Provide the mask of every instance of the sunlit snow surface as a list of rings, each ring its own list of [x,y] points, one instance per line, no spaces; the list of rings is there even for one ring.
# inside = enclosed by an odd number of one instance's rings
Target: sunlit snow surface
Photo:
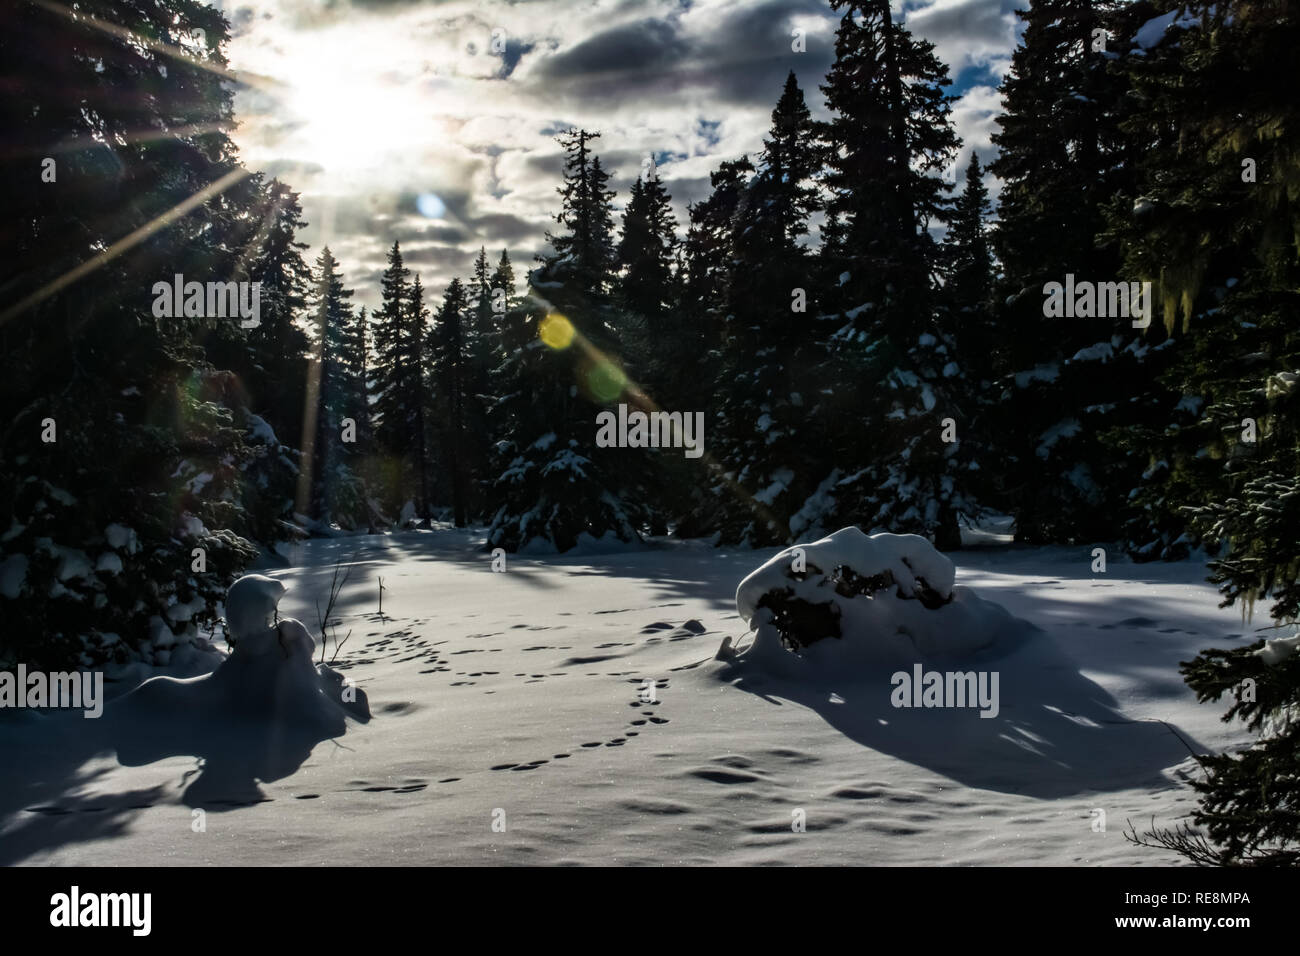
[[[1219,721],[1220,708],[1197,704],[1178,676],[1177,664],[1208,646],[1239,646],[1255,636],[1235,609],[1221,609],[1199,563],[1131,565],[1112,553],[1106,574],[1093,574],[1091,549],[1008,547],[999,528],[977,537],[987,545],[954,554],[956,585],[1005,610],[1017,639],[962,658],[959,666],[1000,673],[1000,714],[988,720],[969,709],[898,709],[890,702],[892,661],[815,674],[784,675],[746,666],[747,627],[735,610],[737,584],[776,553],[715,550],[694,542],[620,554],[508,558],[505,573],[494,573],[479,534],[439,531],[310,541],[295,551],[289,568],[263,572],[287,585],[279,616],[315,623],[315,601],[326,599],[335,562],[362,550],[336,609],[339,636],[353,632],[333,668],[369,696],[370,722],[343,717],[310,745],[284,748],[210,708],[190,734],[141,729],[121,683],[101,720],[9,712],[0,721],[0,864],[317,864],[562,863],[1171,864],[1179,859],[1125,842],[1124,823],[1169,825],[1195,805],[1186,779],[1197,769],[1187,750],[1219,750],[1249,738]],[[726,637],[741,643],[741,659],[714,660]]]

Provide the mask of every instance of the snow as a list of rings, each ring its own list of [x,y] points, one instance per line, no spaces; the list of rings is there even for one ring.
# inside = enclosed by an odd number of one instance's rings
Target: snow
[[[801,538],[805,536],[805,532],[813,528],[822,516],[830,512],[835,502],[832,490],[842,478],[842,471],[834,468],[797,512],[790,517],[789,525],[792,533]]]
[[[248,418],[250,435],[268,445],[278,445],[279,441],[271,425],[259,416],[249,413]]]
[[[979,599],[968,588],[954,588],[954,564],[921,536],[884,533],[868,535],[855,527],[846,527],[822,540],[782,550],[745,578],[735,592],[738,616],[757,632],[753,643],[737,658],[790,677],[862,674],[878,662],[901,664],[922,658],[968,655],[993,645],[1000,635],[1010,636],[1015,627],[1004,610]],[[819,606],[830,610],[839,633],[804,633],[816,641],[787,651],[775,609],[793,604]],[[860,579],[875,580],[859,593],[846,595]]]
[[[770,506],[774,503],[777,497],[787,489],[796,476],[792,469],[782,468],[774,472],[770,484],[754,495],[754,500],[761,504]]]
[[[1300,633],[1289,637],[1266,640],[1264,646],[1256,652],[1266,665],[1275,666],[1288,658],[1300,648]]]
[[[988,720],[967,709],[894,709],[887,668],[788,680],[744,660],[714,660],[721,642],[748,633],[732,601],[739,582],[779,552],[717,549],[693,540],[603,556],[510,557],[507,572],[492,573],[481,532],[450,530],[312,540],[286,547],[292,566],[266,575],[289,589],[279,601],[286,643],[266,625],[267,584],[226,607],[237,636],[232,654],[176,643],[169,668],[105,680],[110,702],[99,721],[58,714],[0,721],[0,864],[104,866],[134,865],[523,864],[1170,865],[1181,858],[1126,842],[1122,821],[1170,826],[1196,806],[1189,780],[1202,773],[1173,730],[1198,752],[1221,752],[1254,739],[1240,724],[1221,724],[1223,705],[1197,703],[1177,668],[1203,648],[1244,646],[1256,638],[1235,608],[1221,608],[1202,561],[1132,565],[1112,553],[1106,574],[1092,574],[1090,548],[1006,546],[1006,522],[955,555],[952,586],[1005,609],[1011,623],[990,647],[959,657],[954,669],[1000,672],[1000,713]],[[309,634],[284,619],[314,620],[337,561],[365,547],[336,608],[339,636],[354,631],[332,670],[369,695],[370,721],[339,707],[341,680],[309,663]],[[892,563],[925,551],[896,543],[871,549]],[[191,830],[191,808],[207,809],[207,833]],[[1110,827],[1094,833],[1090,809],[1105,808]],[[791,832],[794,810],[806,812],[807,832]],[[490,828],[497,807],[505,812],[505,833]],[[384,617],[376,613],[379,575],[384,577]]]
[[[398,525],[404,527],[415,520],[417,512],[416,506],[414,500],[407,500],[399,510]]]
[[[194,515],[188,512],[183,512],[178,519],[177,524],[178,531],[184,535],[197,538],[206,536],[208,532],[201,519]]]
[[[1083,361],[1108,361],[1114,357],[1114,347],[1108,342],[1100,342],[1081,349],[1072,356],[1070,362]]]
[[[1134,48],[1143,51],[1147,51],[1159,45],[1166,37],[1172,28],[1188,29],[1201,25],[1201,14],[1190,11],[1179,15],[1180,10],[1175,10],[1146,21],[1135,33]],[[1210,12],[1212,16],[1215,8],[1211,7]]]
[[[1032,370],[1019,372],[1014,375],[1017,387],[1026,388],[1034,381],[1055,382],[1059,376],[1059,366],[1054,363],[1046,365],[1038,365]]]
[[[77,503],[77,499],[65,490],[55,487],[46,482],[46,489],[50,496],[60,503],[69,507],[73,506]]]
[[[131,553],[135,553],[139,547],[136,532],[132,529],[117,523],[111,523],[105,529],[105,537],[110,547],[120,551],[124,549]]]
[[[187,602],[177,602],[170,605],[166,612],[168,619],[175,623],[185,623],[191,621],[195,615],[201,612],[206,605],[202,597],[196,597]]]
[[[92,567],[88,556],[81,550],[55,546],[48,550],[60,559],[56,571],[56,577],[61,582],[76,579],[85,579],[90,577],[92,573]]]
[[[541,474],[545,476],[549,476],[555,473],[570,473],[570,482],[579,477],[586,477],[586,467],[591,463],[586,457],[570,449],[563,449],[542,467]]]
[[[1060,439],[1071,437],[1082,430],[1082,425],[1077,419],[1067,418],[1053,425],[1040,436],[1040,443],[1036,450],[1037,457],[1048,459],[1051,450]]]

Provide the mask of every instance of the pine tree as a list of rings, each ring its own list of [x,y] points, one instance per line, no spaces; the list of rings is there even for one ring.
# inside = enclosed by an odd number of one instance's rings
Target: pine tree
[[[709,410],[714,393],[712,369],[718,359],[724,336],[726,305],[733,276],[734,238],[740,210],[748,201],[747,184],[755,169],[747,157],[733,161],[725,161],[710,175],[711,193],[705,200],[689,207],[690,221],[684,245],[685,277],[682,283],[679,310],[683,318],[684,352],[695,357],[684,371],[680,401],[683,407]]]
[[[997,383],[1015,371],[1010,359],[1006,337],[997,324],[993,293],[995,278],[988,224],[993,209],[977,154],[973,151],[966,169],[964,189],[958,198],[942,250],[945,281],[941,300],[952,322],[952,333],[967,381],[966,395],[971,413],[964,424],[963,439],[975,447],[994,451],[1002,446],[998,405],[1003,390]],[[999,492],[998,469],[980,468],[969,477],[976,496],[983,501],[996,501]]]
[[[467,326],[465,330],[465,348],[477,380],[472,391],[482,393],[486,388],[486,377],[495,365],[496,334],[493,306],[493,283],[485,247],[481,247],[473,265],[472,275],[468,286],[467,295],[472,307],[467,317]]]
[[[677,241],[670,197],[655,173],[647,179],[638,178],[633,184],[629,201],[625,209],[616,262],[620,270],[618,298],[623,310],[621,322],[629,352],[637,357],[635,370],[641,388],[661,404],[673,405],[672,388],[676,385],[685,356],[681,352],[678,315],[674,307],[678,298],[674,269]]]
[[[821,275],[837,276],[825,304],[836,329],[824,338],[830,355],[821,380],[853,383],[821,397],[816,414],[824,423],[829,464],[791,530],[805,535],[848,524],[933,535],[939,547],[959,546],[958,517],[975,511],[970,475],[975,464],[963,439],[971,387],[958,358],[953,322],[934,286],[942,257],[928,226],[950,216],[949,188],[940,176],[958,146],[951,122],[948,69],[934,55],[934,47],[892,21],[887,1],[865,3],[834,2],[833,8],[844,11],[836,36],[836,59],[822,88],[833,116],[823,128],[833,243],[823,249]]]
[[[489,351],[479,359],[486,363],[485,383],[480,398],[482,411],[485,458],[481,468],[475,472],[476,514],[491,519],[491,512],[484,513],[484,508],[491,508],[495,478],[505,471],[512,453],[508,451],[509,443],[501,438],[512,429],[509,397],[521,386],[518,377],[520,371],[516,356],[528,340],[520,338],[522,322],[513,269],[507,250],[503,250],[489,281],[491,293],[492,321]]]
[[[385,510],[395,513],[404,511],[409,501],[416,515],[427,518],[427,498],[423,493],[421,469],[425,457],[421,450],[425,439],[420,423],[425,389],[423,383],[424,370],[416,357],[425,340],[416,337],[414,325],[416,317],[412,307],[413,284],[411,271],[404,265],[399,243],[395,241],[388,254],[388,265],[381,278],[381,306],[373,313],[374,365],[371,384],[377,461]]]
[[[634,451],[596,446],[596,417],[602,406],[623,399],[628,380],[616,350],[616,312],[610,299],[613,259],[611,193],[606,187],[608,176],[588,147],[597,134],[575,129],[559,138],[567,153],[561,208],[555,219],[565,230],[548,238],[554,249],[530,278],[530,291],[521,306],[505,317],[506,360],[498,378],[503,388],[494,410],[495,434],[504,436],[497,452],[508,464],[493,484],[490,499],[495,506],[487,547],[570,550],[582,537],[634,540],[644,522],[644,507],[628,491],[639,455]]]
[[[646,319],[652,338],[661,338],[654,332],[671,310],[676,296],[673,268],[676,248],[676,222],[671,209],[671,200],[656,173],[646,179],[638,178],[633,185],[630,199],[624,212],[622,232],[617,251],[617,263],[621,271],[618,294],[625,309]]]
[[[566,153],[564,184],[556,189],[562,197],[562,209],[554,218],[564,230],[556,235],[547,231],[546,238],[555,251],[550,256],[540,257],[550,281],[561,281],[571,297],[587,306],[588,311],[596,313],[595,306],[610,288],[614,264],[613,220],[610,202],[614,194],[607,187],[609,177],[588,145],[601,134],[584,130],[572,130],[556,138]],[[608,316],[599,314],[584,316],[588,335],[597,335]]]
[[[429,403],[429,393],[424,358],[428,337],[429,311],[425,304],[421,278],[417,273],[412,284],[407,323],[407,336],[402,357],[404,399],[402,404],[407,420],[407,431],[414,436],[413,450],[419,493],[417,511],[426,526],[431,518],[427,418],[426,413]]]
[[[370,347],[369,321],[367,308],[363,306],[356,310],[346,327],[341,358],[350,389],[349,406],[357,426],[357,444],[362,449],[369,448],[373,432],[369,407],[369,395],[368,384],[370,369],[369,351]]]
[[[494,373],[502,359],[500,321],[507,307],[507,292],[499,283],[508,285],[510,298],[514,295],[513,276],[508,257],[503,249],[505,273],[490,272],[486,250],[481,248],[473,266],[472,276],[467,288],[462,287],[468,306],[461,310],[464,365],[461,398],[462,409],[457,454],[462,480],[459,494],[467,520],[481,519],[486,489],[493,477],[491,435],[488,411],[492,398]],[[444,493],[451,493],[453,489],[445,487]]]
[[[370,395],[371,371],[371,340],[368,310],[363,306],[355,311],[352,321],[348,324],[345,336],[343,360],[351,390],[351,396],[348,403],[350,415],[355,425],[355,443],[349,447],[350,466],[365,494],[365,512],[367,533],[376,533],[378,524],[387,522],[375,505],[373,494],[379,482],[375,455],[376,445]]]
[[[497,265],[490,280],[490,284],[494,298],[497,290],[501,290],[503,309],[499,310],[498,315],[514,305],[516,296],[516,285],[513,267],[508,254],[508,250],[503,249]]]
[[[950,299],[958,308],[975,307],[987,303],[992,293],[994,274],[987,224],[993,210],[977,153],[972,152],[965,176],[965,187],[957,202],[946,240],[947,289]]]
[[[713,447],[725,474],[713,487],[719,499],[717,518],[721,539],[762,545],[789,540],[791,515],[813,491],[821,469],[816,451],[815,425],[809,422],[814,375],[821,357],[810,321],[819,299],[813,260],[800,241],[816,203],[812,181],[817,169],[816,130],[794,74],[789,75],[773,113],[771,125],[757,169],[737,207],[730,240],[729,279],[726,285],[725,344],[716,375],[716,388],[720,396]]]
[[[1015,515],[1017,539],[1029,542],[1111,540],[1119,534],[1124,498],[1140,470],[1135,456],[1115,453],[1101,438],[1107,430],[1123,426],[1156,375],[1147,350],[1157,343],[1150,334],[1135,333],[1128,318],[1045,318],[1043,290],[1048,282],[1066,283],[1069,276],[1092,283],[1120,280],[1121,261],[1114,244],[1100,241],[1105,203],[1131,180],[1135,145],[1120,132],[1119,118],[1128,105],[1123,78],[1106,67],[1117,54],[1103,47],[1132,35],[1116,18],[1119,5],[1111,0],[1032,0],[1028,10],[1017,13],[1025,22],[1024,36],[1001,88],[1004,107],[994,139],[1001,153],[989,169],[1003,180],[995,245],[1005,276],[994,318],[1013,372],[1007,379],[991,432],[1005,437],[999,456],[1005,462],[1002,499]]]
[[[354,314],[349,304],[353,291],[345,287],[343,277],[329,247],[324,248],[316,263],[316,287],[313,312],[314,342],[313,369],[309,379],[312,398],[308,413],[312,437],[303,454],[311,464],[311,513],[326,527],[333,521],[350,528],[369,521],[365,491],[354,469],[357,421],[364,418],[364,408],[359,407],[354,354]],[[353,422],[353,434],[345,433],[345,419]]]
[[[258,326],[247,328],[236,322],[219,323],[204,331],[203,347],[209,362],[236,375],[235,393],[273,428],[278,438],[293,448],[300,443],[306,388],[309,342],[298,321],[303,318],[312,281],[311,272],[302,254],[307,245],[296,240],[297,231],[305,227],[298,194],[275,179],[265,183],[258,173],[249,178],[250,189],[257,195],[258,215],[248,218],[239,241],[242,255],[234,264],[231,279],[260,283]]]
[[[686,332],[684,317],[677,307],[680,296],[678,286],[676,221],[671,208],[671,199],[655,171],[635,181],[624,214],[616,261],[620,271],[618,299],[622,307],[620,326],[637,392],[634,402],[646,413],[659,409],[683,411],[679,397],[685,390],[685,377],[692,371],[693,357],[687,350],[692,344]],[[666,515],[681,501],[681,488],[699,480],[698,467],[682,463],[680,452],[661,450],[647,454],[648,466],[640,470],[635,494],[649,505],[652,533],[661,534],[667,531]]]
[[[810,216],[820,208],[821,202],[813,179],[818,169],[819,158],[815,140],[816,128],[795,74],[792,70],[788,75],[780,97],[771,115],[771,125],[761,158],[760,190],[762,200],[771,202],[770,223],[779,232],[778,241],[786,248],[796,248],[807,231]]]
[[[475,375],[464,333],[467,315],[471,310],[463,284],[455,277],[446,290],[441,307],[437,310],[429,335],[429,352],[435,392],[433,398],[435,412],[432,417],[445,472],[449,480],[455,527],[465,527],[469,512],[470,464],[467,454],[471,423],[468,416],[468,401],[475,384]]]
[[[255,555],[253,543],[239,531],[263,523],[245,507],[253,493],[247,471],[270,442],[251,438],[256,425],[247,407],[236,407],[230,380],[207,362],[200,344],[217,319],[154,312],[154,285],[179,273],[188,281],[229,281],[247,264],[251,225],[266,220],[268,192],[240,166],[230,137],[232,93],[220,77],[228,26],[219,12],[193,0],[85,0],[75,15],[36,4],[5,4],[0,53],[7,76],[37,77],[0,102],[7,146],[0,158],[5,228],[0,238],[4,308],[0,315],[0,520],[6,531],[0,547],[0,660],[53,670],[137,657],[166,662],[173,646],[216,622],[227,586]],[[205,189],[209,198],[161,227],[137,232]],[[183,53],[181,44],[194,28],[206,31],[206,47]],[[129,23],[130,36],[99,29],[95,22]],[[286,528],[271,520],[267,534],[284,534]],[[93,263],[96,250],[117,250]]]
[[[1191,820],[1200,833],[1184,825],[1133,839],[1177,850],[1196,862],[1214,865],[1296,865],[1300,858],[1300,656],[1295,653],[1300,609],[1300,348],[1300,205],[1300,114],[1290,90],[1290,55],[1300,41],[1300,9],[1286,0],[1186,5],[1161,37],[1148,38],[1143,55],[1122,64],[1140,107],[1125,125],[1132,137],[1145,136],[1137,186],[1117,196],[1106,212],[1131,272],[1155,282],[1166,331],[1183,344],[1164,377],[1172,393],[1146,430],[1131,439],[1138,447],[1149,434],[1152,463],[1135,497],[1142,510],[1130,526],[1147,557],[1178,557],[1189,544],[1205,544],[1217,557],[1209,566],[1227,605],[1238,604],[1249,618],[1257,601],[1269,601],[1277,640],[1227,650],[1206,650],[1180,668],[1200,701],[1226,701],[1225,721],[1240,719],[1260,737],[1242,751],[1201,757],[1205,777],[1192,781],[1201,798]]]
[[[297,232],[308,224],[302,220],[299,195],[275,179],[264,186],[264,214],[259,226],[259,237],[246,273],[247,281],[260,283],[260,325],[248,330],[248,349],[257,358],[245,375],[256,408],[288,445],[296,446],[300,440],[306,377],[308,341],[297,321],[304,312],[311,283],[311,270],[302,254],[308,244],[296,240]],[[239,368],[213,359],[221,367]]]
[[[747,157],[723,163],[709,175],[712,191],[706,199],[689,207],[690,221],[683,246],[679,305],[682,363],[679,384],[675,390],[679,407],[703,412],[710,437],[716,433],[721,408],[731,387],[716,388],[717,369],[727,354],[725,340],[730,289],[734,274],[734,241],[739,213],[748,201],[747,184],[755,169]],[[711,469],[710,482],[693,481],[682,491],[673,519],[678,535],[696,537],[715,532],[721,520],[720,512],[728,486],[718,472],[720,466]]]
[[[1260,95],[1254,81],[1256,47],[1267,56],[1269,42],[1239,27],[1228,31],[1215,15],[1202,27],[1203,8],[1190,8],[1156,45],[1122,62],[1138,108],[1124,123],[1125,131],[1143,147],[1135,164],[1139,180],[1107,206],[1109,234],[1124,252],[1126,273],[1152,282],[1158,311],[1152,331],[1162,338],[1164,393],[1140,403],[1149,413],[1135,425],[1107,434],[1119,451],[1147,465],[1131,486],[1125,544],[1136,560],[1184,558],[1198,545],[1213,551],[1225,542],[1249,474],[1258,466],[1286,468],[1286,460],[1265,464],[1278,447],[1275,442],[1242,440],[1254,426],[1275,420],[1272,376],[1294,370],[1286,276],[1291,260],[1283,249],[1291,233],[1286,202],[1279,202],[1294,164],[1293,142],[1278,133],[1293,123],[1291,103]],[[1247,517],[1231,536],[1241,541],[1266,538],[1266,534],[1242,533],[1255,519]],[[1252,183],[1242,164],[1248,159],[1265,173]],[[1189,522],[1189,509],[1202,509],[1205,520]],[[1252,90],[1243,113],[1240,89]]]
[[[1087,274],[1093,267],[1113,267],[1094,243],[1102,224],[1102,206],[1113,188],[1105,170],[1117,145],[1115,106],[1116,84],[1107,76],[1107,50],[1095,48],[1096,31],[1110,27],[1109,16],[1117,4],[1109,0],[1031,0],[1028,10],[1016,12],[1025,25],[1022,42],[1014,52],[1010,71],[1000,88],[1005,110],[993,139],[1001,152],[989,170],[1003,180],[1000,202],[1001,227],[995,235],[999,257],[1008,275],[1036,290],[1045,281],[1061,278],[1068,272]],[[1044,329],[1039,335],[1047,338],[1057,333]]]

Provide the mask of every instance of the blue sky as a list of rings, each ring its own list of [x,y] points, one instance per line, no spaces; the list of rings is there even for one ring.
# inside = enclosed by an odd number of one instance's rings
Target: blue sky
[[[544,233],[551,226],[562,159],[554,133],[574,125],[602,131],[596,145],[621,201],[652,155],[683,222],[686,204],[707,195],[709,173],[722,161],[758,151],[787,71],[795,69],[813,112],[822,111],[818,86],[830,61],[838,16],[825,0],[323,0],[220,0],[235,35],[227,51],[232,67],[274,78],[274,91],[248,89],[238,94],[236,141],[248,165],[279,176],[302,194],[312,258],[328,242],[362,304],[375,304],[385,251],[395,239],[436,297],[453,275],[464,275],[481,244],[495,257],[506,245],[520,267],[545,248]],[[954,76],[954,121],[965,144],[951,171],[963,168],[973,147],[987,159],[998,103],[996,89],[1017,40],[1016,0],[895,0],[910,29],[933,42]],[[793,31],[803,31],[805,50],[794,52]]]

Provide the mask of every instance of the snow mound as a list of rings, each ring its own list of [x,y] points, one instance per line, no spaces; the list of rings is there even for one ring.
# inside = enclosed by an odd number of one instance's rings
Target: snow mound
[[[954,585],[955,566],[922,536],[883,533],[871,535],[849,526],[819,541],[784,549],[740,582],[736,595],[737,612],[756,634],[754,642],[737,657],[789,671],[803,664],[816,668],[831,668],[842,675],[845,666],[865,668],[933,658],[962,658],[994,646],[1000,636],[1012,634],[1018,622],[1001,607],[977,597],[970,589]]]
[[[289,619],[271,622],[285,585],[269,577],[248,574],[231,585],[226,600],[227,629],[232,651],[212,672],[189,678],[154,676],[109,705],[108,713],[125,729],[119,734],[118,756],[125,765],[143,765],[168,756],[185,755],[200,757],[207,779],[197,792],[223,795],[251,791],[254,780],[276,780],[295,772],[318,742],[346,734],[347,716],[364,723],[370,716],[366,694],[333,668],[313,662],[315,639],[300,621]]]

